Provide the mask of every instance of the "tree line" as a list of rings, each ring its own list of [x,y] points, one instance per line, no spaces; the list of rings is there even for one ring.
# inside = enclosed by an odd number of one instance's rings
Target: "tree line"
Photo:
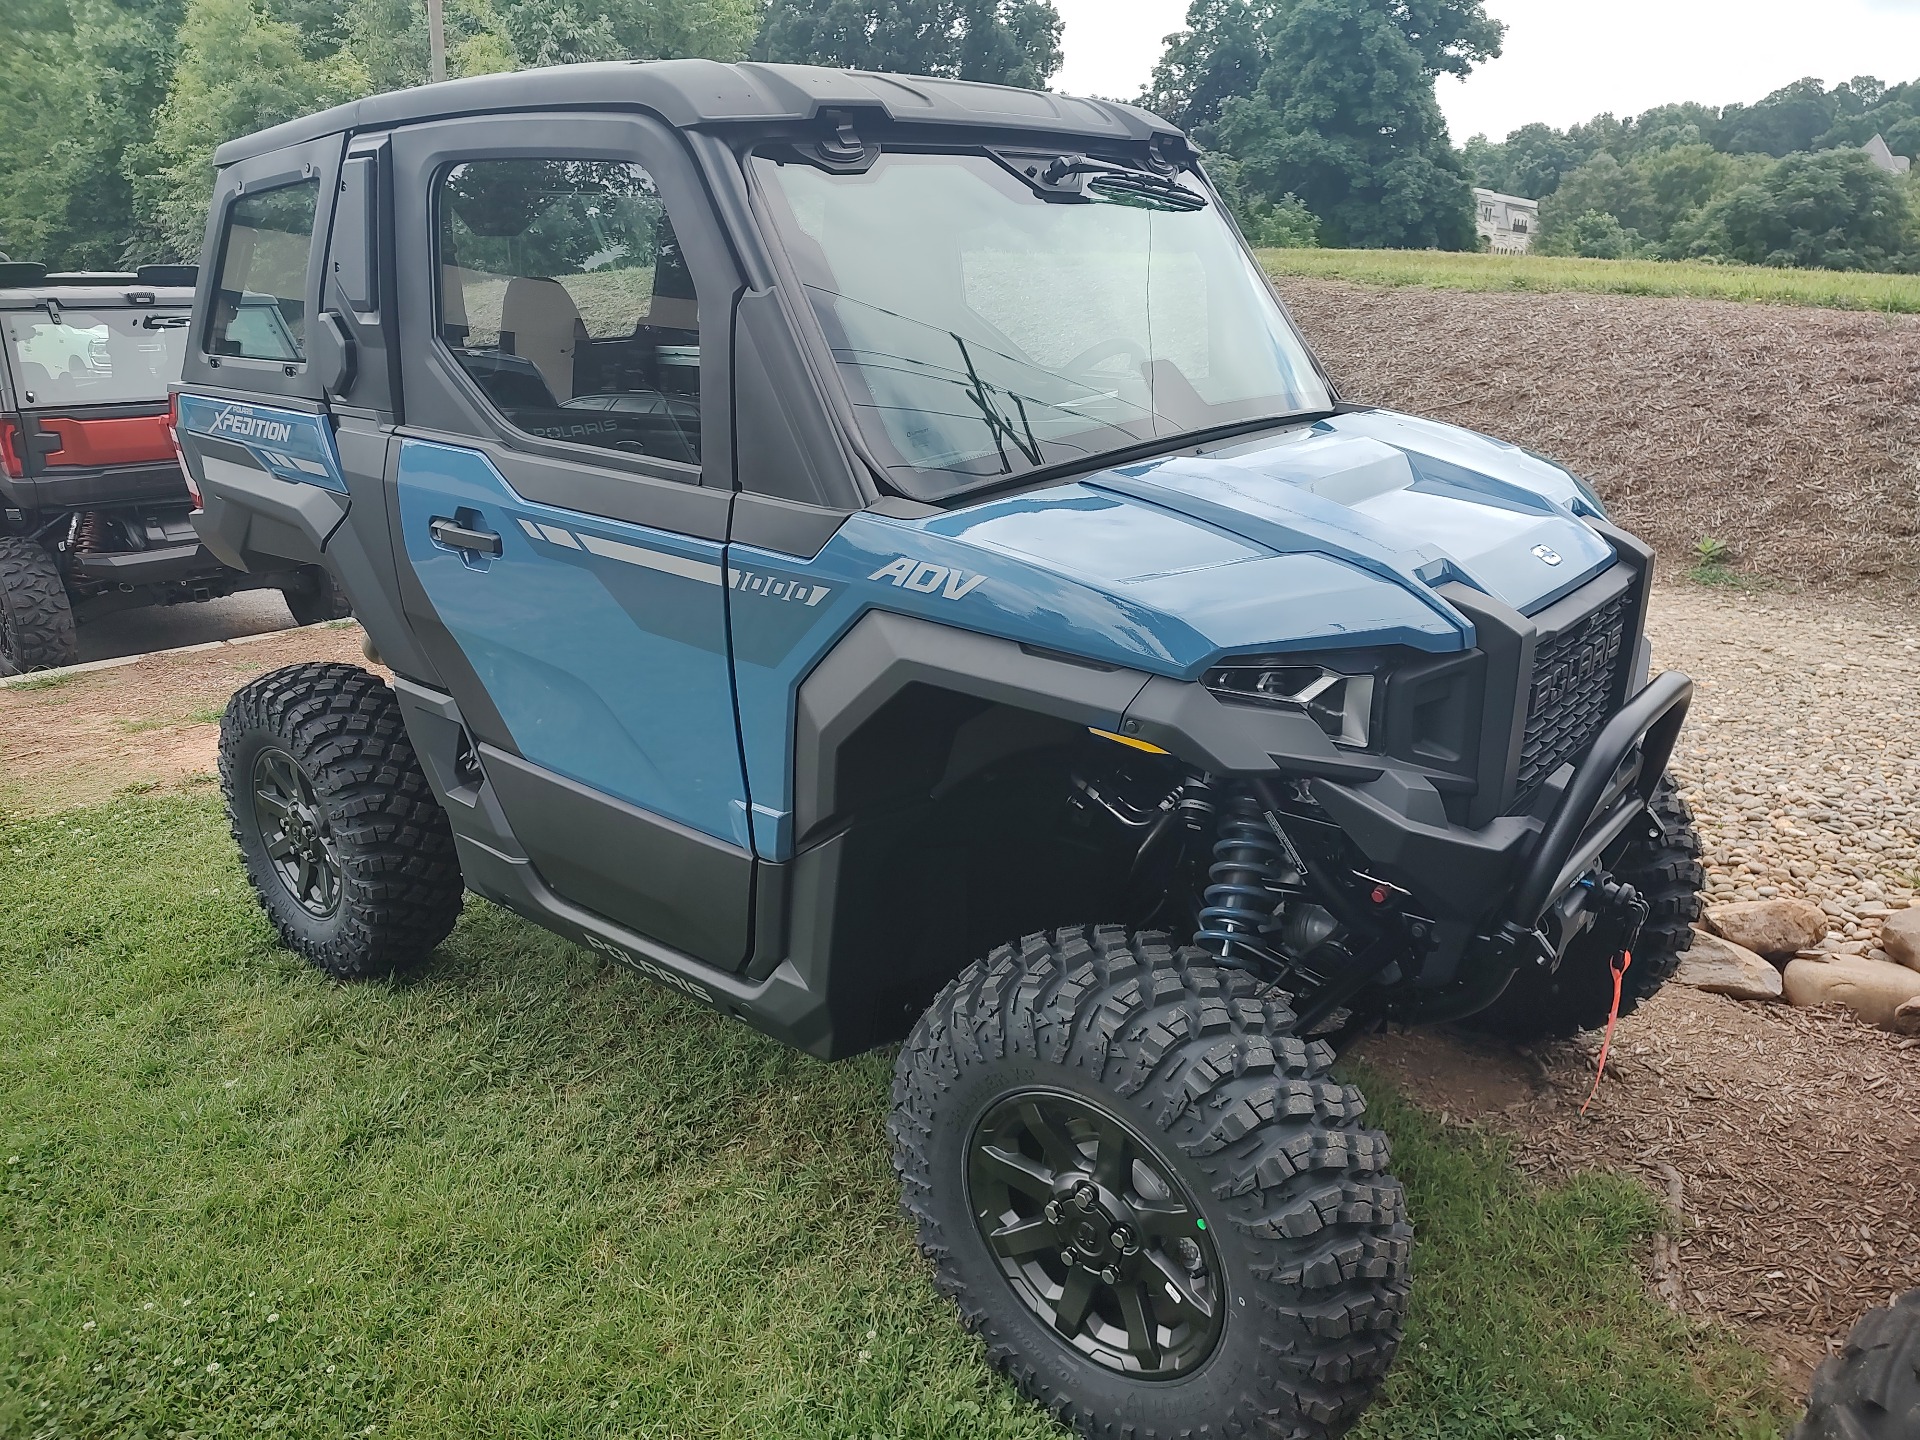
[[[102,268],[196,257],[211,189],[211,154],[221,141],[362,96],[427,81],[430,46],[424,0],[8,0],[6,32],[0,39],[0,252],[65,268]],[[453,78],[540,66],[612,59],[749,58],[900,71],[1041,87],[1059,68],[1061,21],[1050,0],[444,0],[448,74]]]
[[[1498,143],[1474,136],[1463,155],[1478,185],[1541,201],[1541,247],[1551,253],[1605,257],[1691,258],[1833,269],[1910,271],[1920,267],[1920,173],[1897,176],[1874,165],[1860,148],[1880,134],[1896,156],[1920,153],[1920,82],[1888,85],[1872,77],[1857,77],[1829,89],[1818,79],[1802,79],[1754,103],[1717,107],[1691,103],[1664,105],[1623,121],[1608,113],[1562,131],[1543,124],[1523,126]]]
[[[1667,105],[1623,121],[1607,114],[1563,131],[1542,124],[1454,146],[1435,95],[1440,76],[1464,77],[1500,52],[1505,30],[1477,0],[1194,0],[1138,101],[1192,133],[1241,223],[1255,244],[1474,249],[1473,185],[1542,200],[1543,248],[1563,254],[1717,259],[1851,269],[1920,269],[1919,179],[1878,170],[1857,148],[1877,133],[1900,155],[1920,151],[1920,84],[1801,81],[1748,106]],[[0,61],[0,251],[70,269],[194,257],[211,185],[210,155],[220,141],[357,97],[424,82],[429,48],[424,0],[13,0]],[[578,61],[691,57],[805,62],[1045,87],[1061,65],[1061,18],[1050,0],[444,0],[449,73],[455,77]]]

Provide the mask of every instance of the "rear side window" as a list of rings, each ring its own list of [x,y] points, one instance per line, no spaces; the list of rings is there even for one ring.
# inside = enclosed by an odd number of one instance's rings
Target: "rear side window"
[[[437,186],[440,335],[458,362],[509,424],[530,434],[696,465],[700,460],[699,326],[694,287],[670,219],[648,173],[638,165],[610,160],[501,160],[470,161],[444,171]]]
[[[230,208],[223,237],[207,347],[209,354],[273,361],[303,361],[308,263],[319,189],[317,178],[240,197]]]

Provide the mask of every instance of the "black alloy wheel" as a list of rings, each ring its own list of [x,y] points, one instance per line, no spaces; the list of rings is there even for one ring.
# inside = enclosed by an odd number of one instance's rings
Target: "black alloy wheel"
[[[1146,1141],[1114,1117],[1073,1095],[1027,1090],[1002,1098],[980,1121],[969,1151],[970,1210],[1018,1299],[1073,1348],[1103,1367],[1140,1379],[1168,1379],[1190,1373],[1212,1354],[1224,1322],[1220,1261],[1200,1211]]]
[[[250,791],[254,816],[274,872],[295,902],[316,919],[326,919],[338,910],[342,891],[342,869],[326,811],[316,795],[311,778],[290,754],[279,748],[263,748],[253,763]]]
[[[283,943],[338,980],[386,977],[419,964],[451,931],[460,912],[463,888],[454,838],[407,735],[398,698],[379,678],[355,666],[309,662],[264,674],[235,693],[221,722],[220,774],[231,830],[252,887]]]

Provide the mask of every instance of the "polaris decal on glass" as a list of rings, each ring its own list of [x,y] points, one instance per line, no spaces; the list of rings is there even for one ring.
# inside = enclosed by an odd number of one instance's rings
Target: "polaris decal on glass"
[[[734,568],[729,570],[728,582],[731,588],[744,594],[751,594],[798,604],[811,608],[820,604],[833,593],[833,587],[787,576]]]
[[[292,427],[289,423],[264,417],[242,409],[229,407],[220,411],[209,428],[210,433],[284,444],[292,439]]]
[[[986,576],[902,556],[872,573],[868,580],[885,580],[897,587],[922,593],[937,594],[947,600],[959,600],[981,584]]]

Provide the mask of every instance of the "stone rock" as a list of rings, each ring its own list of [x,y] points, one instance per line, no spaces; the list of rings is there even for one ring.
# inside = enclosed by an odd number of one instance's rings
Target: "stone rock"
[[[1673,979],[1675,983],[1741,1000],[1772,1000],[1781,998],[1783,991],[1782,975],[1774,966],[1752,951],[1712,934],[1696,931],[1691,947],[1683,956]]]
[[[1896,1009],[1890,1027],[1900,1033],[1911,1035],[1920,1034],[1920,998],[1906,1001]]]
[[[1829,915],[1820,907],[1803,900],[1780,898],[1708,907],[1706,925],[1718,935],[1759,955],[1771,957],[1788,957],[1800,950],[1818,946],[1829,930]]]
[[[1889,1029],[1899,1029],[1910,1023],[1920,1026],[1920,993],[1920,971],[1859,957],[1841,957],[1826,961],[1795,959],[1789,962],[1784,973],[1785,1000],[1799,1008],[1837,1003],[1851,1010],[1863,1021]]]
[[[1880,945],[1894,961],[1920,971],[1920,909],[1909,908],[1894,912],[1887,918],[1882,929]]]

